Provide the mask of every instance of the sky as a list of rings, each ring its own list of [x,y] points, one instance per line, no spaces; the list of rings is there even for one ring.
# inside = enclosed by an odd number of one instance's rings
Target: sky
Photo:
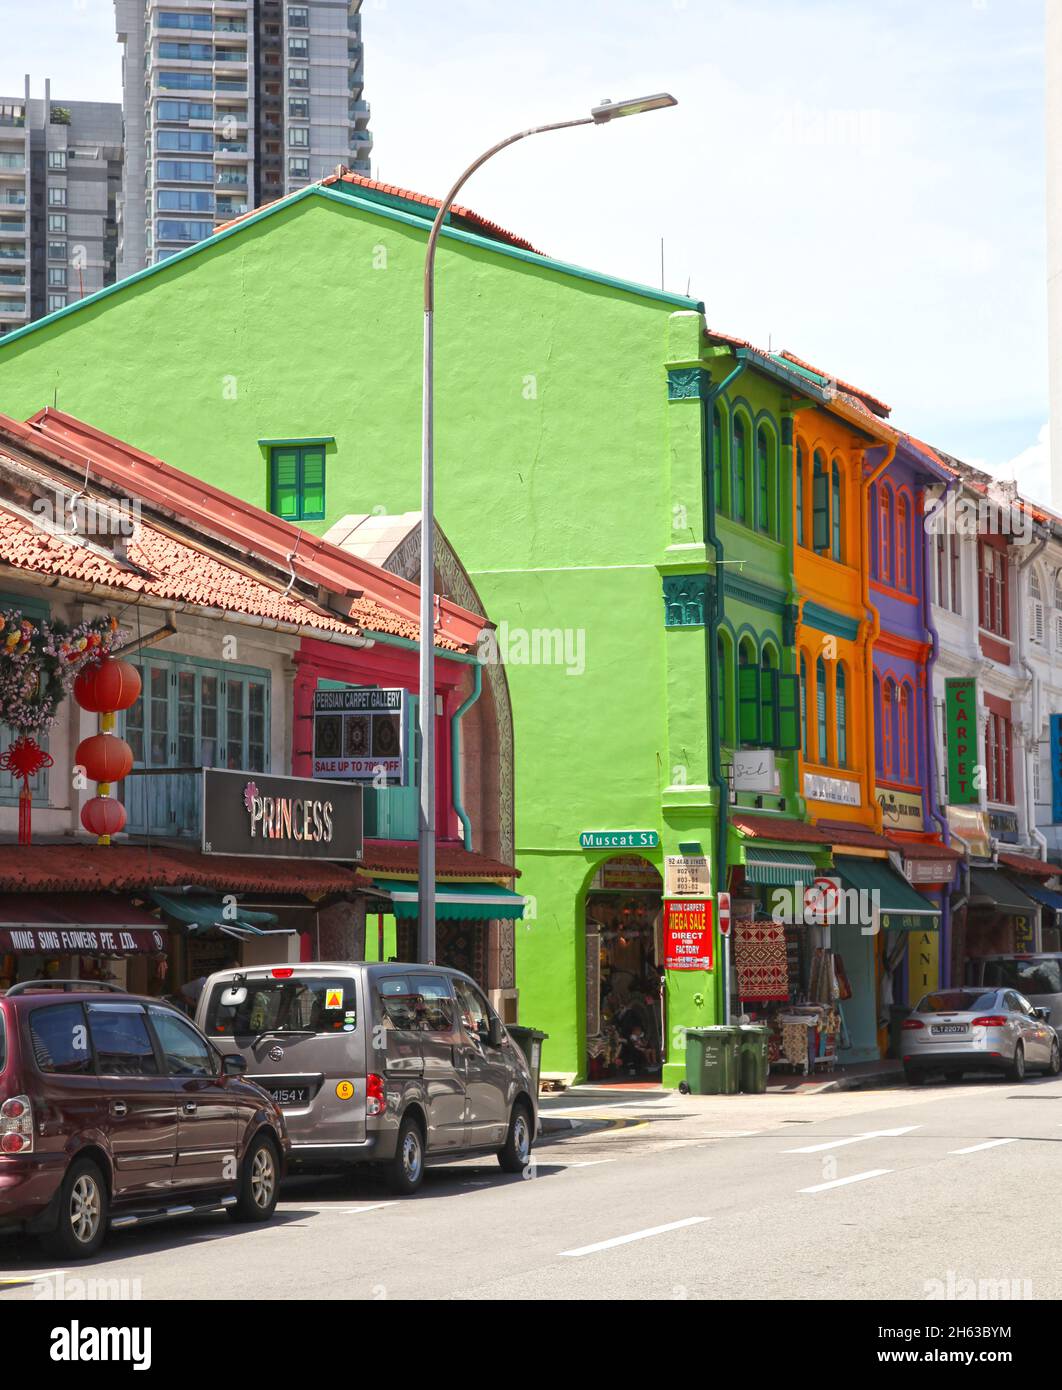
[[[665,287],[704,300],[710,325],[777,350],[784,348],[890,403],[894,424],[973,463],[1019,481],[1027,495],[1048,499],[1042,0],[538,0],[363,0],[363,30],[375,176],[440,197],[467,162],[496,140],[527,126],[583,114],[599,100],[668,90],[680,106],[615,123],[536,137],[503,153],[473,177],[461,200],[559,259],[655,286]],[[120,100],[120,60],[110,0],[0,0],[6,38],[0,53],[0,95],[18,95],[29,72],[38,96],[48,75],[57,99]]]

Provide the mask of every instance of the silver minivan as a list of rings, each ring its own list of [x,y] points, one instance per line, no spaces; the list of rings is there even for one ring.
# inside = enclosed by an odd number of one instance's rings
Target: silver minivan
[[[200,994],[196,1022],[223,1054],[235,1053],[246,1059],[246,1076],[272,1095],[283,1110],[291,1143],[290,1165],[363,1163],[382,1164],[393,1190],[406,1196],[420,1187],[426,1163],[474,1152],[494,1151],[504,1171],[521,1172],[528,1166],[537,1126],[537,1095],[526,1060],[475,982],[461,972],[444,967],[394,963],[308,962],[273,966],[233,967],[210,976]]]
[[[970,983],[989,987],[1017,990],[1035,1007],[1048,1010],[1048,1022],[1057,1030],[1062,1031],[1062,953],[1053,952],[998,954],[969,962],[969,973],[974,977]]]

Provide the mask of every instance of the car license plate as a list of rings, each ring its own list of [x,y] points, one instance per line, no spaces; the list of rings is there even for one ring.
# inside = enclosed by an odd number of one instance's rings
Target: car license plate
[[[944,1024],[942,1025],[933,1025],[931,1031],[934,1035],[945,1034],[964,1034],[968,1032],[968,1025],[962,1024]]]
[[[310,1100],[310,1090],[308,1086],[300,1087],[266,1087],[276,1103],[282,1106],[296,1107],[308,1105]]]

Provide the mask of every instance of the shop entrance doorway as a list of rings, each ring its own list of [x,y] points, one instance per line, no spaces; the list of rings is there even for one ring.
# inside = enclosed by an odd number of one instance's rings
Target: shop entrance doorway
[[[636,856],[617,856],[603,863],[594,874],[585,896],[586,965],[587,1079],[593,1081],[658,1081],[661,1073],[663,1027],[661,985],[663,883],[659,872],[651,862]]]

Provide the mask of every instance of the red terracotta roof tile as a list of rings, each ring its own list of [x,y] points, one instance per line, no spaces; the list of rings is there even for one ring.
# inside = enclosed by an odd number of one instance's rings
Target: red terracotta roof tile
[[[870,393],[814,366],[787,350],[783,350],[778,356],[833,383],[845,393],[857,398],[869,406],[873,413],[884,416],[891,414],[891,407]]]
[[[396,185],[382,183],[350,171],[339,174],[331,174],[310,187],[330,187],[340,182],[354,189],[361,188],[371,192],[377,192],[430,209],[434,215],[442,201]],[[542,254],[530,242],[466,207],[454,204],[451,209],[451,216],[468,224],[471,230],[480,232],[498,241],[537,254]],[[275,199],[215,228],[215,234],[229,229],[271,207],[275,207],[291,196],[285,194],[285,198]]]
[[[465,850],[461,845],[439,841],[436,848],[436,878],[482,879],[487,878],[514,878],[519,876],[519,871],[511,866],[477,853]],[[364,871],[385,876],[391,873],[418,873],[418,847],[416,842],[366,839],[361,867]]]
[[[357,891],[369,885],[365,876],[336,864],[294,860],[206,855],[190,850],[134,845],[100,846],[82,843],[25,846],[0,845],[0,892],[144,891],[152,888],[191,886],[227,892],[304,894],[312,897]]]
[[[419,587],[266,511],[229,494],[60,411],[45,408],[25,424],[0,415],[0,444],[31,451],[35,468],[55,459],[68,469],[75,465],[80,475],[89,466],[89,477],[122,489],[123,496],[136,499],[238,549],[253,564],[260,560],[276,574],[295,574],[307,584],[350,599],[351,621],[366,629],[415,640],[419,638]],[[438,603],[439,625],[434,645],[451,650],[470,651],[487,621],[443,597]],[[338,630],[349,626],[338,619]]]
[[[828,844],[830,840],[813,824],[795,819],[752,814],[741,811],[731,811],[730,824],[744,836],[767,839],[779,842],[811,844]]]
[[[1007,853],[999,853],[998,858],[999,863],[1020,873],[1045,879],[1057,875],[1062,875],[1062,867],[1030,856]]]
[[[849,847],[891,851],[896,849],[896,845],[890,839],[867,828],[845,822],[828,821],[818,820],[817,825],[829,842],[836,847]]]
[[[893,838],[893,846],[905,859],[933,861],[940,860],[961,860],[964,856],[962,851],[949,845],[923,841],[909,841]]]

